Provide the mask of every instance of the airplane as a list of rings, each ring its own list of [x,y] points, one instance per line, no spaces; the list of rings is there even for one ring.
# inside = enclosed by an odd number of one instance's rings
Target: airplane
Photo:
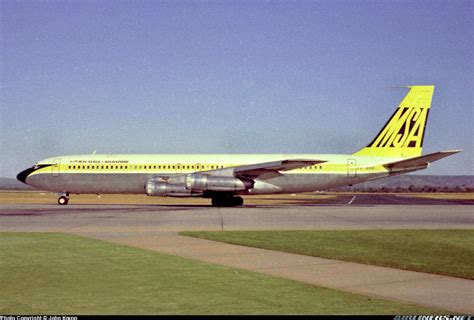
[[[365,147],[352,154],[153,154],[97,154],[58,156],[39,161],[34,166],[19,173],[16,179],[38,189],[59,193],[58,204],[67,206],[70,194],[145,194],[149,196],[198,197],[210,198],[213,206],[243,206],[243,195],[255,195],[312,192],[354,184],[424,169],[432,162],[457,153],[462,150],[443,151],[422,155],[422,148],[426,124],[434,90],[433,84],[426,86],[408,86],[408,92],[386,124],[370,143]]]

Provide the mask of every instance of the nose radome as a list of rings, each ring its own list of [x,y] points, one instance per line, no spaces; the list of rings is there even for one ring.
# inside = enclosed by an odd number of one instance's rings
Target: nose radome
[[[34,167],[32,167],[27,169],[23,171],[19,172],[16,178],[20,181],[26,184],[26,180],[29,174],[35,170]]]

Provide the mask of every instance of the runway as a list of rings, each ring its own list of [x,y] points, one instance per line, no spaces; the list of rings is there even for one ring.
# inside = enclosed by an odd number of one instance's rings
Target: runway
[[[347,194],[333,197],[315,197],[302,195],[298,197],[280,196],[267,201],[250,199],[247,206],[232,208],[214,208],[205,203],[193,204],[171,204],[97,204],[93,202],[63,206],[52,204],[0,204],[0,231],[41,232],[53,231],[69,233],[133,246],[203,261],[235,267],[357,293],[463,313],[473,313],[474,281],[436,275],[378,267],[225,244],[216,242],[179,236],[177,232],[185,230],[277,230],[396,229],[474,229],[473,199],[431,198],[394,195],[353,195]]]

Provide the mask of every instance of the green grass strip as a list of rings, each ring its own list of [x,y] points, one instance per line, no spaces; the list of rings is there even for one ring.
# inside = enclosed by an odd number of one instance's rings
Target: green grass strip
[[[435,310],[367,297],[331,289],[324,288],[238,269],[209,264],[121,245],[57,233],[0,233],[0,314],[433,314]]]
[[[300,254],[388,267],[474,279],[474,230],[355,230],[320,231],[310,230],[308,231],[228,231],[206,232],[184,232],[180,234],[206,239],[241,245]]]

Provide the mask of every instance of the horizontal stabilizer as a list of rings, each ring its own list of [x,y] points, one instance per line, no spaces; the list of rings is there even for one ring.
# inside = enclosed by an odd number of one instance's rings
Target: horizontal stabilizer
[[[461,152],[461,150],[451,150],[449,151],[442,151],[438,152],[408,159],[384,164],[385,167],[394,173],[399,173],[412,171],[427,167],[430,163],[441,159],[448,156]]]

